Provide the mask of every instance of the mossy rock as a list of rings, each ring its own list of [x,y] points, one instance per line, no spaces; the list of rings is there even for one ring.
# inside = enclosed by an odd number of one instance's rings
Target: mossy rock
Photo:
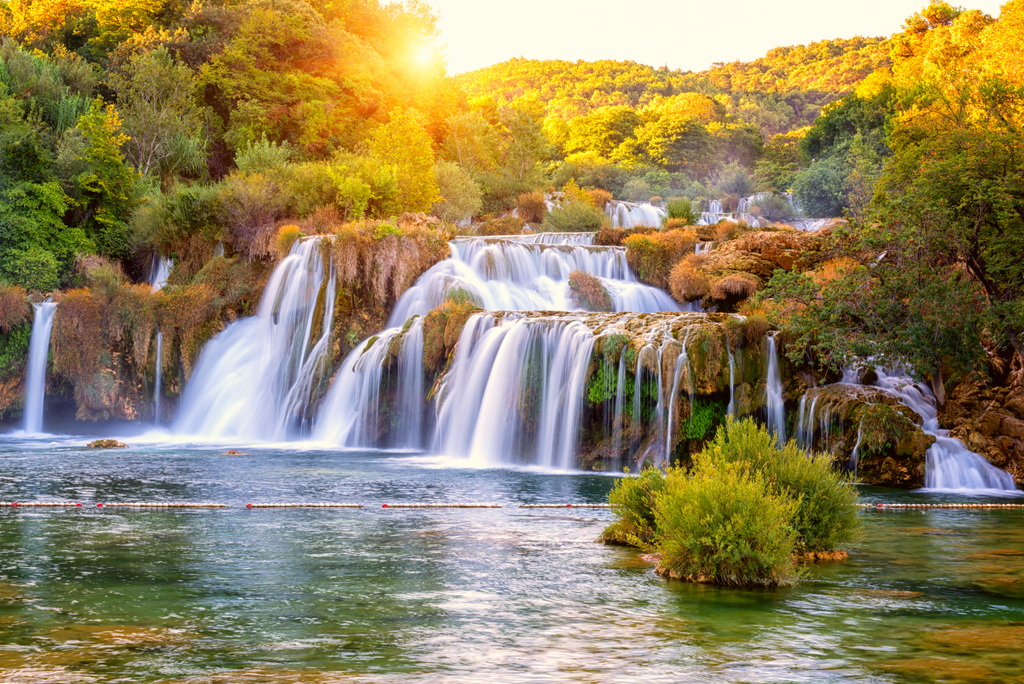
[[[127,445],[116,440],[112,439],[98,439],[91,442],[86,446],[89,448],[103,449],[122,448],[127,448]]]

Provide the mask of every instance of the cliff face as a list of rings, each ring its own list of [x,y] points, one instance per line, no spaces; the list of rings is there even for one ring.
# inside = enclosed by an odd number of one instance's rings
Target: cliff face
[[[948,393],[945,405],[941,407],[939,416],[941,425],[950,430],[950,434],[962,440],[969,448],[985,457],[990,463],[1011,473],[1018,487],[1024,489],[1024,387],[1010,380],[1011,384],[1004,386],[988,386],[972,381],[960,383]]]

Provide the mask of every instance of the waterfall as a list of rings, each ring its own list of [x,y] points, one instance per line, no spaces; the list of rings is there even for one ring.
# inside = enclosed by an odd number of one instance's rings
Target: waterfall
[[[33,305],[34,312],[29,351],[24,412],[24,429],[26,433],[35,434],[42,433],[46,374],[48,355],[53,319],[57,304],[51,301]]]
[[[679,386],[684,372],[686,373],[688,386],[687,390],[690,400],[690,419],[692,424],[693,410],[693,399],[694,389],[687,348],[687,344],[689,340],[689,329],[682,343],[682,348],[677,358],[670,398],[667,422],[665,445],[665,460],[669,459],[671,455],[675,428],[673,424],[675,413],[675,401],[679,391]]]
[[[620,201],[612,201],[606,205],[605,210],[610,219],[614,228],[630,229],[639,226],[660,227],[664,218],[668,215],[665,209],[646,203],[636,203]]]
[[[157,327],[156,336],[156,350],[154,394],[154,423],[159,426],[160,418],[162,379],[163,343],[162,332]],[[154,293],[161,290],[168,280],[173,264],[172,260],[154,255],[154,261],[149,283]]]
[[[735,403],[734,399],[735,371],[735,360],[732,352],[728,334],[725,334],[729,367],[729,402],[727,406],[727,416],[731,418],[735,418]]]
[[[289,253],[274,270],[265,289],[257,315],[234,322],[209,342],[203,350],[181,401],[181,408],[173,429],[178,433],[212,438],[278,441],[288,438],[306,427],[315,384],[322,379],[327,360],[327,344],[332,322],[335,296],[335,277],[320,250],[320,238],[313,237],[296,240]]]
[[[520,235],[514,239],[496,238],[457,239],[450,242],[452,256],[429,269],[400,298],[389,320],[389,327],[400,326],[414,315],[425,316],[429,311],[442,303],[450,289],[461,289],[473,297],[482,308],[489,310],[518,310],[569,311],[575,309],[569,285],[571,271],[580,270],[599,278],[610,295],[615,311],[644,312],[679,311],[679,306],[664,291],[639,283],[627,264],[625,247],[593,247],[582,242],[593,237],[588,233]],[[566,241],[553,243],[556,238]]]
[[[768,416],[768,422],[777,437],[780,448],[786,443],[785,425],[785,409],[779,364],[776,346],[775,335],[768,334],[767,341],[769,358],[766,379],[766,401]]]
[[[508,315],[496,319],[490,314],[475,314],[463,330],[445,385],[437,400],[438,423],[435,438],[435,449],[442,454],[466,459],[468,463],[479,466],[526,463],[561,469],[572,469],[579,444],[579,423],[586,391],[586,376],[594,344],[594,334],[579,321],[562,318],[530,318]]]
[[[410,321],[407,328],[391,328],[357,346],[344,361],[325,399],[313,435],[316,440],[349,447],[421,448],[422,443],[423,385],[423,349],[422,318],[416,317]]]
[[[925,488],[944,490],[980,490],[984,489],[1010,491],[1016,490],[1013,478],[1010,474],[990,464],[985,458],[971,451],[958,439],[949,436],[948,430],[940,430],[934,396],[929,388],[922,384],[914,384],[909,377],[891,376],[880,370],[875,385],[884,389],[918,414],[923,420],[922,431],[936,438],[936,442],[926,451],[925,478]]]
[[[154,388],[154,424],[159,425],[160,421],[161,395],[162,389],[162,370],[163,348],[163,339],[161,331],[158,329],[156,333],[155,379]]]

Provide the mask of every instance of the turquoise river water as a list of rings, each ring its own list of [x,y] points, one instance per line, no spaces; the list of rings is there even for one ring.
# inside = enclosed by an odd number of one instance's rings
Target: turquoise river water
[[[845,562],[817,564],[801,586],[777,591],[747,591],[664,581],[634,551],[593,542],[612,514],[603,509],[519,509],[521,503],[604,503],[613,479],[606,476],[507,469],[471,470],[412,454],[323,450],[294,446],[240,448],[244,455],[223,455],[224,448],[159,445],[98,452],[82,448],[83,439],[24,440],[0,438],[0,501],[82,500],[78,509],[0,508],[0,681],[7,682],[704,682],[1024,682],[1024,510],[939,510],[864,513],[865,534]],[[221,502],[226,510],[95,508],[102,501]],[[363,502],[364,509],[245,509],[246,502]],[[865,501],[970,501],[964,497],[864,489]],[[388,502],[499,502],[501,509],[382,509]]]

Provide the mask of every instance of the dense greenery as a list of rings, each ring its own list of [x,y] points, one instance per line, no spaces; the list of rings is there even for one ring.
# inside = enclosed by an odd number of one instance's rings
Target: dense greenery
[[[604,541],[631,545],[662,553],[659,570],[674,577],[730,585],[782,585],[798,579],[795,555],[830,556],[858,536],[859,528],[855,489],[834,467],[827,455],[806,453],[791,442],[780,449],[773,433],[749,419],[723,424],[715,436],[693,460],[693,467],[674,466],[665,473],[652,468],[617,482],[609,496],[617,519],[603,534]]]
[[[810,354],[833,369],[843,367],[853,356],[872,357],[877,364],[902,364],[920,378],[930,378],[941,401],[945,379],[1005,372],[1015,364],[992,363],[1006,352],[1016,356],[1015,368],[1024,368],[1024,263],[1024,136],[1024,1],[1005,3],[998,21],[977,11],[964,11],[936,2],[908,20],[905,31],[894,39],[892,74],[867,84],[824,115],[803,140],[805,151],[816,156],[803,195],[808,201],[841,204],[855,221],[832,237],[833,268],[815,275],[779,272],[761,296],[778,324],[790,331],[789,353],[795,360]]]

